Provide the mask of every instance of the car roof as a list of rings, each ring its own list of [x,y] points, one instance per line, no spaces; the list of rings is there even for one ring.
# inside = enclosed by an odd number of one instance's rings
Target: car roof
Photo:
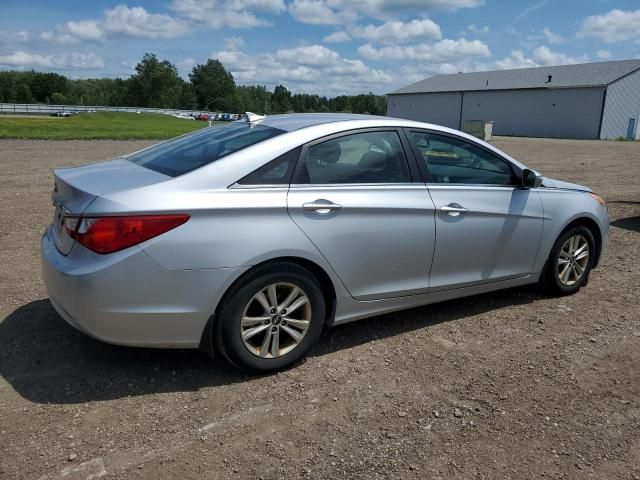
[[[286,114],[269,116],[256,122],[263,125],[287,131],[293,131],[312,126],[330,123],[352,121],[365,121],[369,120],[373,122],[388,121],[393,120],[389,117],[344,113],[301,113],[299,114]]]

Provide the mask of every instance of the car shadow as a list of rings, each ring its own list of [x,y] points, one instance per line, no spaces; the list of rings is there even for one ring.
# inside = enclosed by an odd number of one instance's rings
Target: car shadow
[[[47,298],[26,304],[18,308],[0,323],[0,374],[21,396],[30,401],[43,404],[74,404],[92,401],[102,401],[157,393],[195,391],[207,387],[214,387],[240,382],[249,382],[257,378],[240,372],[219,358],[213,360],[196,350],[149,349],[114,346],[97,341],[77,331],[66,323],[53,309]],[[521,287],[384,315],[332,328],[325,332],[310,354],[316,357],[376,340],[427,327],[444,322],[450,322],[511,305],[531,303],[542,296],[532,287]]]
[[[616,227],[636,232],[640,232],[640,216],[631,216],[633,217],[621,218],[610,222],[610,225]]]

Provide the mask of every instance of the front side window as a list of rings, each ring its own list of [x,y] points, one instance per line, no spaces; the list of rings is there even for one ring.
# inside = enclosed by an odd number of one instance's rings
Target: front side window
[[[304,158],[299,183],[307,184],[402,183],[411,181],[406,159],[398,133],[394,131],[376,131],[359,133],[338,137],[309,147]]]
[[[433,183],[471,184],[492,185],[513,185],[513,174],[511,166],[505,161],[483,149],[461,139],[419,131],[410,131],[409,137],[416,147],[420,154],[419,161],[423,161]]]
[[[187,173],[240,150],[286,132],[280,129],[243,122],[239,122],[220,127],[212,127],[204,128],[188,135],[184,135],[133,154],[126,158],[131,162],[169,176],[174,177]]]

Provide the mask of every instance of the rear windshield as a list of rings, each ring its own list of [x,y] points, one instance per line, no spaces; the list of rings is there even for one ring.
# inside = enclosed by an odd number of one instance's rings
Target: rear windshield
[[[238,122],[219,127],[208,127],[187,135],[156,145],[126,157],[129,161],[169,176],[175,177],[194,170],[240,150],[286,132],[275,128],[252,124],[247,122]]]

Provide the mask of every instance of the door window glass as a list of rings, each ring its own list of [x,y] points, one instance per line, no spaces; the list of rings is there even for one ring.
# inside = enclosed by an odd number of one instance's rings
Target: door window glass
[[[426,167],[433,183],[473,184],[496,185],[513,185],[513,173],[510,165],[505,161],[483,149],[461,139],[424,132],[412,131],[409,135],[411,141],[415,144]]]
[[[405,183],[411,180],[403,148],[397,132],[393,131],[379,131],[352,134],[332,139],[309,147],[305,156],[299,183],[320,184],[373,183]]]

